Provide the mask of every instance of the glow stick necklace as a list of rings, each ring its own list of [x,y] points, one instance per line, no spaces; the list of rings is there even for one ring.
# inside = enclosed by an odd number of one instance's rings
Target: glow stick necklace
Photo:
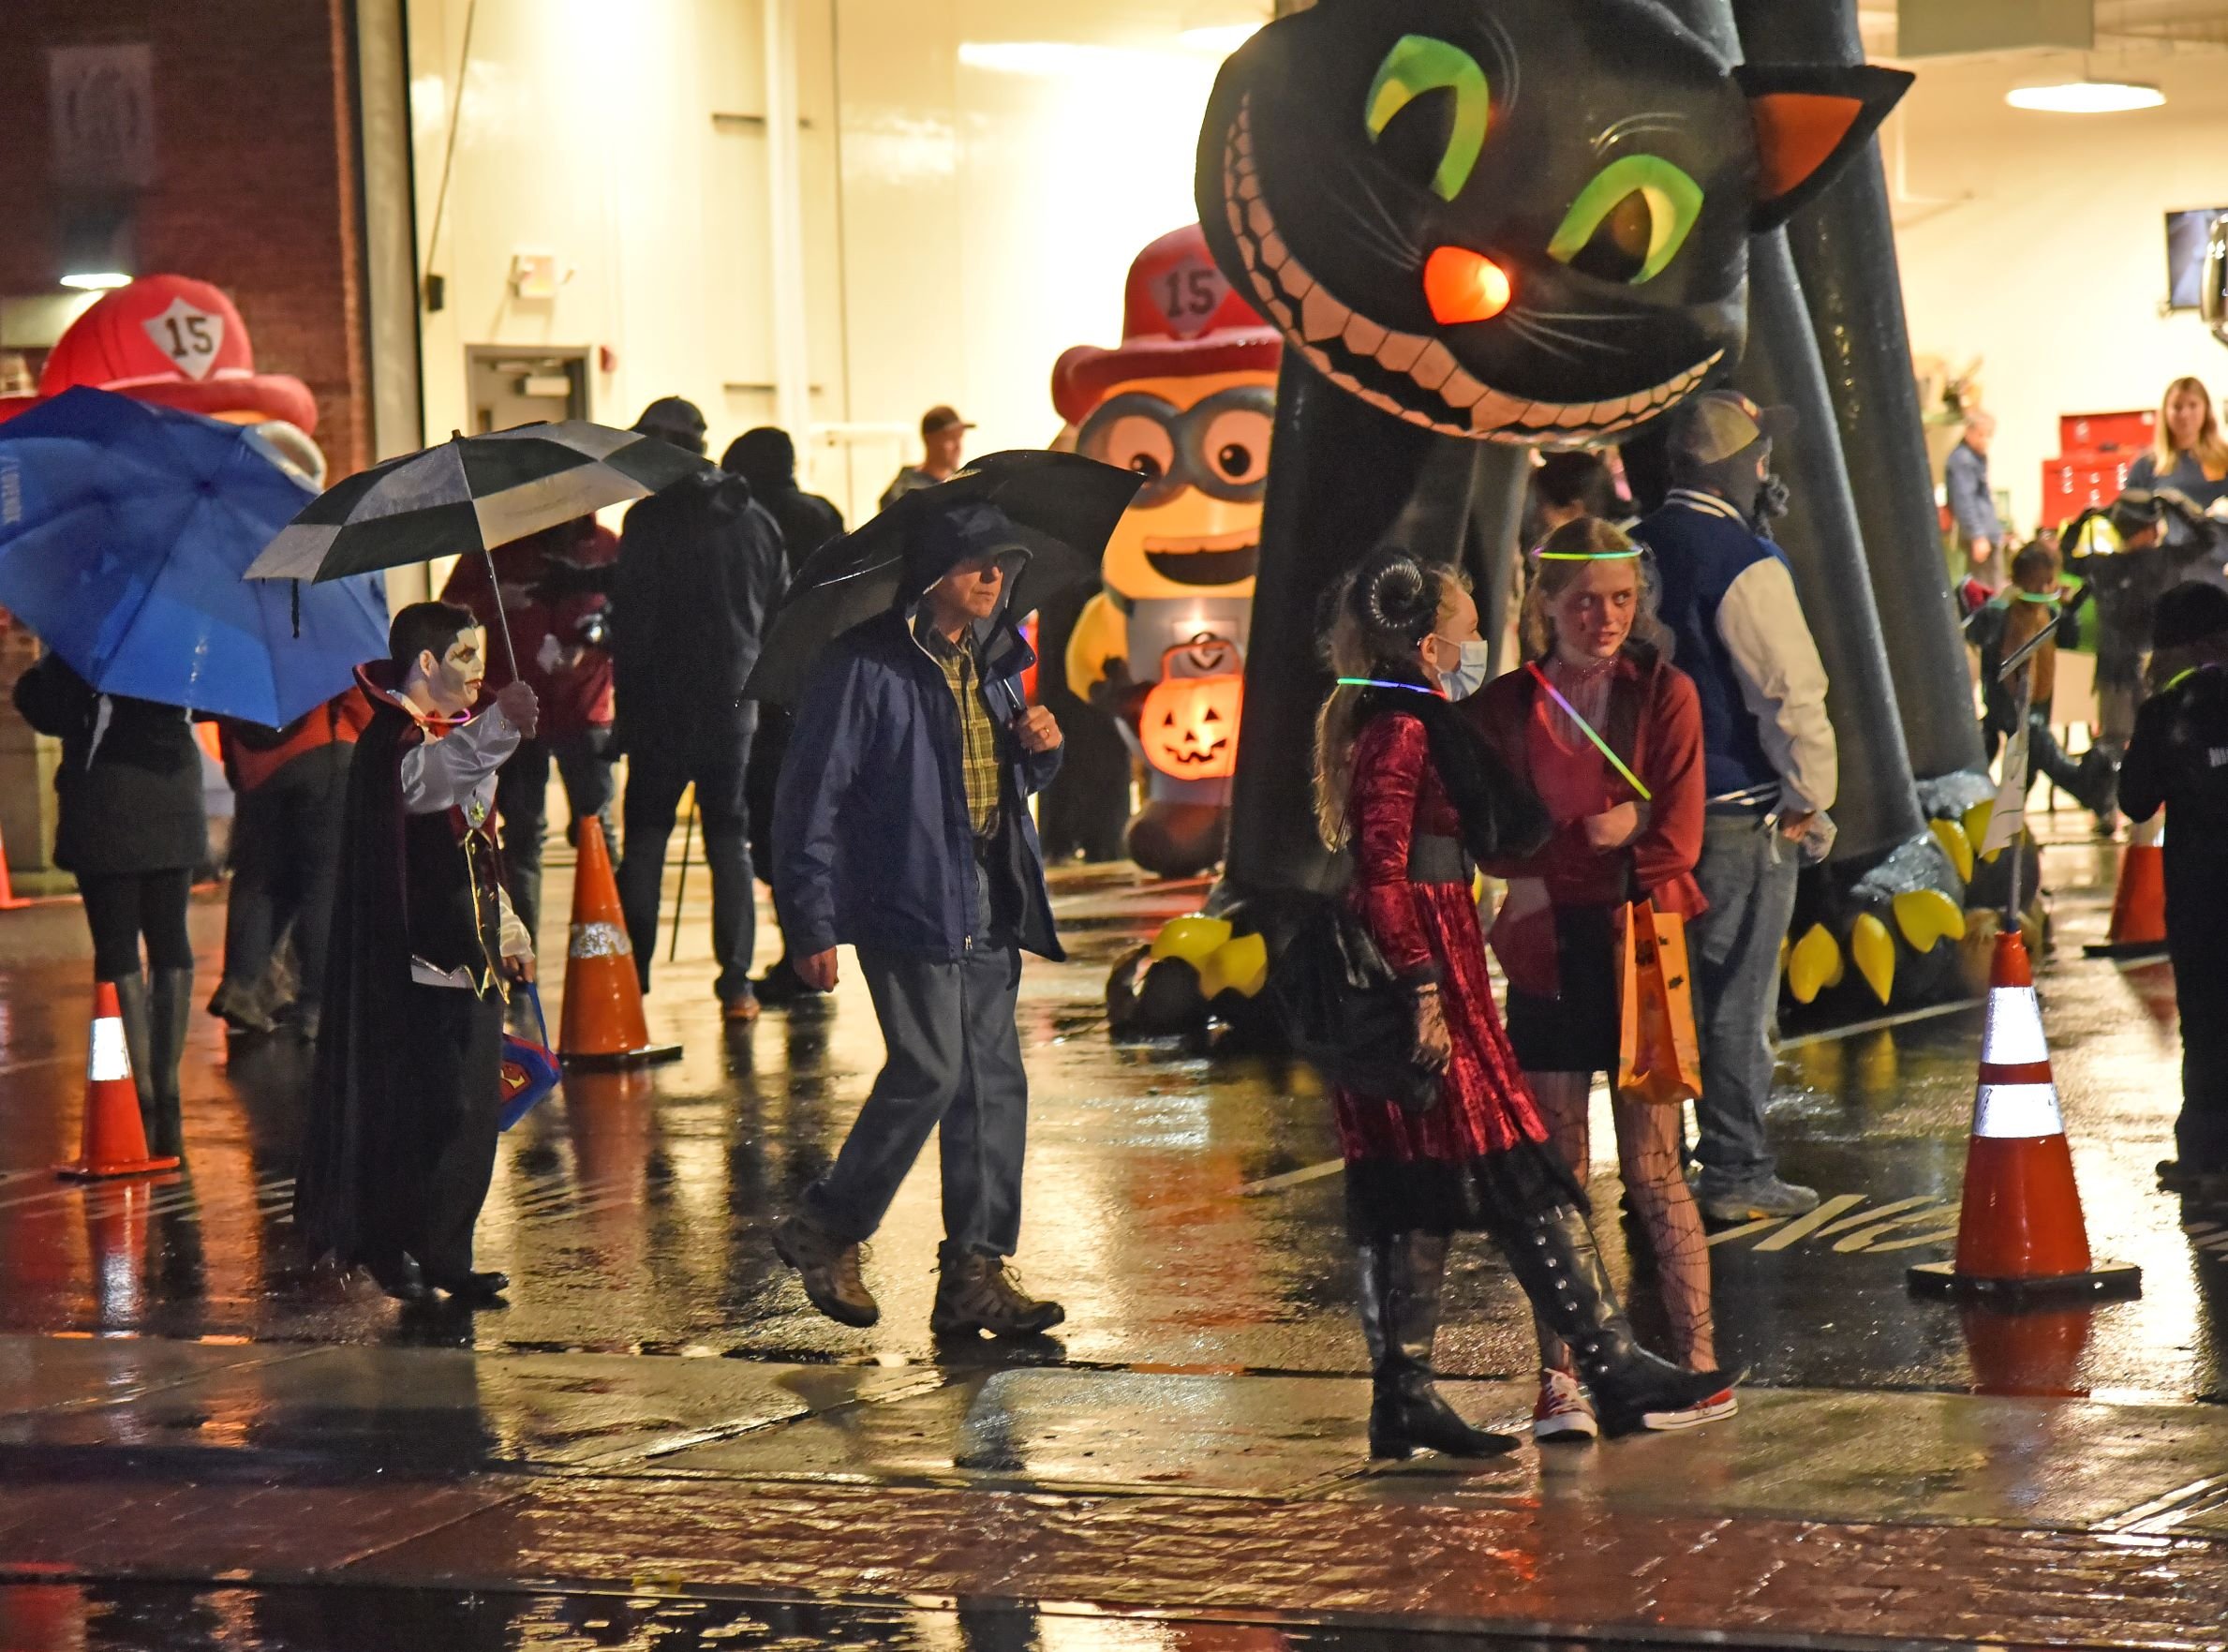
[[[1652,801],[1652,794],[1637,775],[1581,714],[1551,681],[1536,662],[1527,662],[1525,668],[1642,800]]]

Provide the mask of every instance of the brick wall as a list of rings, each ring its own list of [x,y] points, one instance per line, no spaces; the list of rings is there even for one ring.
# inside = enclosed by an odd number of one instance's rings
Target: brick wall
[[[50,173],[45,47],[142,40],[152,48],[157,179],[140,200],[137,220],[138,273],[172,272],[210,281],[231,294],[250,330],[259,368],[293,374],[308,383],[319,402],[319,438],[336,477],[368,463],[368,397],[364,357],[351,95],[348,81],[346,0],[5,0],[6,50],[0,52],[0,294],[52,292],[59,268]]]
[[[298,376],[317,395],[319,440],[335,479],[369,462],[370,416],[364,322],[352,96],[348,77],[348,0],[0,0],[0,294],[33,295],[58,290],[57,223],[51,186],[45,47],[144,41],[152,50],[157,176],[137,205],[137,273],[171,272],[213,282],[235,299],[253,340],[258,368]],[[52,752],[16,718],[5,696],[35,653],[32,639],[0,613],[0,820],[9,866],[37,887],[51,837]]]

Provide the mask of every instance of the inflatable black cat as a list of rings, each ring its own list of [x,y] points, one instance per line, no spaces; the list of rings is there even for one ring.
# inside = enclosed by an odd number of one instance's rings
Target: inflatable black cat
[[[1225,66],[1203,128],[1196,184],[1202,220],[1225,274],[1255,300],[1314,369],[1379,410],[1444,435],[1518,443],[1570,443],[1622,434],[1659,415],[1740,353],[1745,337],[1748,236],[1783,222],[1879,124],[1910,80],[1885,68],[1733,68],[1658,6],[1637,0],[1326,0],[1261,31]]]

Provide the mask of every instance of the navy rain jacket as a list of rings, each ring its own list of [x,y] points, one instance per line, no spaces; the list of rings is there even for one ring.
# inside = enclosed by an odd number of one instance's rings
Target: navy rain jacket
[[[955,960],[982,937],[975,920],[975,841],[965,800],[958,713],[948,680],[913,634],[914,607],[892,609],[846,632],[829,643],[800,697],[777,793],[772,887],[788,951],[803,959],[843,943]],[[986,701],[1003,755],[1002,825],[988,849],[993,900],[1023,949],[1062,960],[1028,797],[1048,784],[1059,768],[1062,751],[1025,754],[1008,726],[1025,707],[1019,678],[1035,655],[1003,612],[976,627]]]

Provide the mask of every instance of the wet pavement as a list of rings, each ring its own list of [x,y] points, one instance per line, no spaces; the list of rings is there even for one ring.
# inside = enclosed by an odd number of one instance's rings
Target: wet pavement
[[[765,1242],[769,1223],[835,1151],[882,1054],[862,989],[723,1030],[695,903],[650,1002],[652,1032],[685,1044],[683,1062],[642,1075],[578,1075],[505,1140],[480,1259],[514,1276],[507,1311],[413,1313],[304,1268],[286,1212],[307,1055],[285,1040],[227,1050],[213,1020],[198,1031],[185,1082],[191,1173],[145,1185],[66,1186],[47,1168],[73,1152],[82,1101],[88,945],[72,904],[0,914],[0,1647],[221,1646],[765,1645],[1344,1647],[1398,1630],[1809,1645],[1820,1635],[2205,1645],[2228,1637],[2228,1213],[2187,1211],[2154,1189],[2179,1090],[2170,969],[2082,959],[2102,925],[2111,851],[2072,836],[2046,855],[2058,941],[2040,981],[2095,1248],[2146,1270],[2140,1302],[2010,1320],[1910,1300],[1903,1270],[1951,1251],[1980,1028],[1977,1007],[1788,1040],[1773,1122],[1787,1173],[1829,1196],[1814,1215],[1714,1234],[1720,1353],[1753,1373],[1740,1419],[1689,1436],[1489,1464],[1371,1468],[1329,1110],[1304,1072],[1187,1047],[1110,1045],[1099,1001],[1113,959],[1202,893],[1105,870],[1062,873],[1058,906],[1075,960],[1026,970],[1020,1017],[1034,1087],[1022,1270],[1070,1311],[1057,1337],[1004,1350],[937,1348],[926,1330],[939,1219],[932,1155],[906,1185],[868,1266],[884,1321],[852,1332],[813,1315]],[[1460,1248],[1440,1362],[1465,1410],[1515,1428],[1527,1411],[1533,1348],[1521,1294],[1482,1243]],[[1645,1332],[1658,1310],[1612,1217],[1602,1240]],[[2005,1568],[2067,1580],[2059,1604],[1989,1600]],[[208,989],[223,913],[208,900],[193,915]],[[1465,1533],[1421,1555],[1403,1539],[1425,1516]],[[1597,1208],[1616,1210],[1613,1159],[1596,1164]],[[378,1583],[379,1636],[349,1608]],[[570,873],[554,870],[545,909],[562,916]]]

